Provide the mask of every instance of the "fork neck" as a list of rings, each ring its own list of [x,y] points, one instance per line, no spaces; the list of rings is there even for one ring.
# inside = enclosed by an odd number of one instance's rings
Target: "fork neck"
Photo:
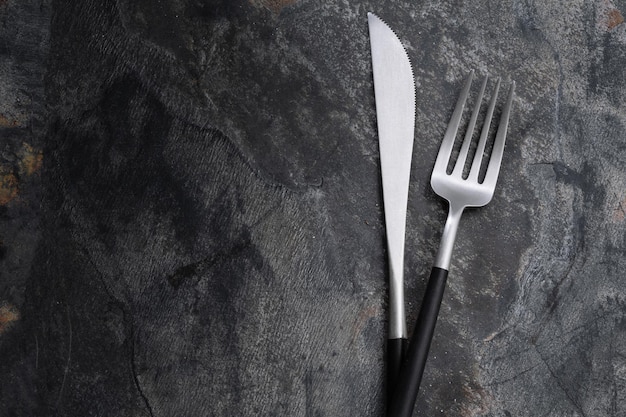
[[[449,270],[452,252],[459,224],[464,208],[463,206],[458,207],[449,202],[449,207],[448,216],[445,225],[439,249],[435,261],[434,266],[442,269]]]

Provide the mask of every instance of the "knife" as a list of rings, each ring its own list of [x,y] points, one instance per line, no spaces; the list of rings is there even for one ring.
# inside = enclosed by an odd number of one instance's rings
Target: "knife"
[[[386,23],[373,13],[368,13],[368,20],[370,37],[381,168],[385,225],[386,231],[389,268],[389,324],[387,354],[388,393],[394,388],[406,344],[407,336],[404,302],[404,285],[403,280],[406,216],[412,151],[414,138],[415,114],[415,87],[412,69],[408,56],[399,39]]]

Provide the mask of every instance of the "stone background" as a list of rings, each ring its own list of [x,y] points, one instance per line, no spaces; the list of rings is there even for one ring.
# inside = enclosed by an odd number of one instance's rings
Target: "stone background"
[[[444,302],[415,415],[474,416],[626,416],[626,297],[623,291],[626,260],[626,0],[514,1],[180,0],[0,0],[0,416],[384,416],[384,353],[387,311],[386,262],[375,111],[366,13],[375,11],[398,33],[413,63],[417,90],[416,134],[407,224],[407,310],[412,327],[445,219],[445,205],[428,187],[432,164],[463,80],[469,70],[517,83],[517,96],[496,197],[486,208],[467,212],[461,225]]]

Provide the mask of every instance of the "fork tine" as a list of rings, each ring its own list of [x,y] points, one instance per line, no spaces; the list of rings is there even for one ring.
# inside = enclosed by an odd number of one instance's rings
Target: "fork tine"
[[[485,119],[481,134],[475,153],[470,172],[467,179],[471,181],[478,181],[478,178],[488,135],[500,87],[501,79],[498,78]]]
[[[508,125],[514,94],[515,86],[515,82],[513,81],[510,88],[507,102],[503,110],[500,121],[489,163],[483,183],[489,187],[495,188],[501,164],[504,148]]]
[[[487,82],[487,77],[485,77],[479,92],[466,132],[458,157],[453,170],[452,175],[460,177],[462,176],[473,134],[478,116],[481,106],[483,97]]]
[[[472,70],[469,75],[467,80],[456,104],[455,109],[449,123],[438,153],[433,172],[445,172],[449,161],[462,115],[465,103],[469,94],[470,87],[473,79],[474,70]]]

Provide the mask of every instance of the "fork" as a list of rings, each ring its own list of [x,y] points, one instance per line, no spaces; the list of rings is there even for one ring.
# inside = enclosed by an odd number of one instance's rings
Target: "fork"
[[[389,407],[389,417],[411,417],[434,331],[446,283],[453,247],[462,213],[466,207],[480,207],[489,203],[493,196],[501,164],[514,94],[515,82],[511,83],[508,97],[504,106],[483,180],[478,180],[500,84],[498,78],[485,118],[474,156],[467,177],[463,175],[471,143],[487,82],[486,76],[481,86],[458,156],[451,173],[448,173],[448,167],[466,101],[468,97],[474,74],[472,70],[459,97],[439,150],[431,178],[431,186],[435,193],[449,202],[449,210],[440,245],[429,279],[416,324]]]

